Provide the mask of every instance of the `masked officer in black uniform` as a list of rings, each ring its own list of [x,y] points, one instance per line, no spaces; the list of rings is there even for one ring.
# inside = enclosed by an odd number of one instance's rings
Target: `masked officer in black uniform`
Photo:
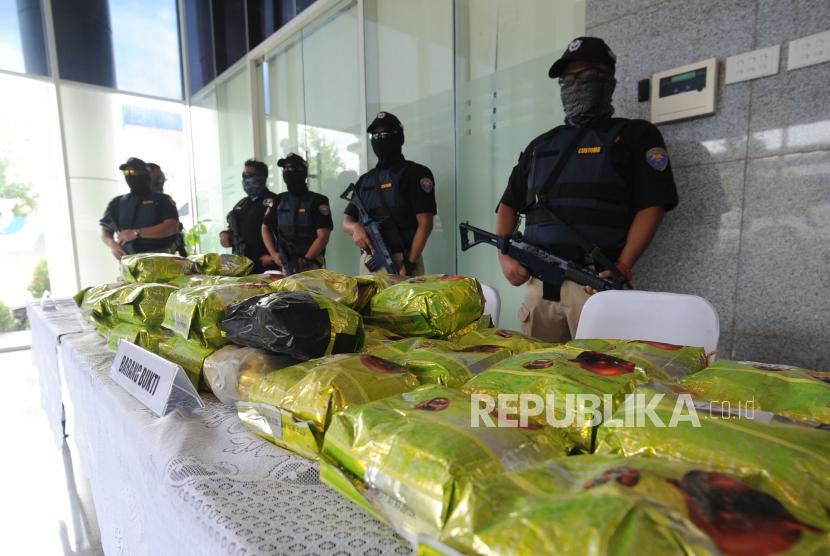
[[[390,253],[400,269],[400,274],[408,276],[422,275],[424,271],[422,253],[433,227],[433,219],[437,211],[436,206],[433,175],[429,168],[417,163],[405,160],[402,151],[404,132],[401,123],[397,117],[387,112],[380,112],[366,130],[370,135],[372,148],[379,160],[377,166],[359,178],[354,188],[374,221],[380,222],[384,241]],[[359,222],[359,210],[351,203],[346,206],[342,228],[365,253],[361,258],[360,273],[370,273],[364,264],[372,245],[364,228]]]
[[[150,172],[151,179],[150,188],[153,193],[164,194],[164,185],[166,182],[166,176],[158,164],[148,161],[147,166]],[[179,227],[179,231],[177,235],[177,243],[175,251],[178,254],[183,257],[187,257],[186,245],[183,231],[184,231],[183,225],[180,222]]]
[[[611,276],[611,266],[630,280],[633,266],[648,246],[665,213],[676,206],[678,199],[669,159],[662,136],[656,127],[647,121],[613,118],[612,96],[616,83],[614,76],[616,57],[603,40],[591,37],[579,37],[571,42],[562,56],[550,67],[549,76],[559,80],[566,123],[538,136],[525,148],[512,172],[497,210],[496,233],[502,235],[512,233],[517,227],[519,213],[526,216],[524,235],[527,241],[563,257],[593,266],[605,276]],[[499,252],[499,259],[504,275],[515,286],[527,283],[524,301],[519,312],[522,332],[547,341],[558,342],[570,340],[575,333],[582,306],[593,291],[566,280],[560,287],[544,286],[513,258]],[[587,252],[594,244],[602,250],[605,262],[587,257]]]
[[[328,197],[308,190],[307,184],[308,170],[307,162],[298,155],[292,153],[278,161],[277,165],[282,168],[282,176],[288,192],[281,193],[270,203],[265,213],[262,229],[263,241],[271,257],[286,274],[325,267],[325,250],[333,226]]]
[[[276,198],[276,194],[267,188],[268,167],[265,163],[252,159],[245,161],[242,177],[242,183],[246,196],[237,203],[227,215],[228,229],[220,232],[220,242],[223,247],[232,247],[234,254],[247,257],[254,262],[253,273],[261,273],[267,270],[276,270],[277,266],[269,254],[262,238],[262,226],[264,215],[271,201]]]
[[[151,190],[151,179],[149,169],[143,161],[137,158],[130,158],[120,168],[130,189],[130,193],[116,197],[110,201],[100,222],[101,228],[101,239],[111,250],[117,260],[126,254],[150,252],[175,252],[179,227],[178,213],[175,205],[170,197],[162,193],[156,193]]]

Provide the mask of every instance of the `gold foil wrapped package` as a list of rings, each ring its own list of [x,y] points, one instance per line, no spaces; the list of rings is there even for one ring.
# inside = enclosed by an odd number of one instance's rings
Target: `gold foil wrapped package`
[[[444,337],[444,339],[453,342],[457,342],[462,337],[476,331],[481,331],[489,329],[493,327],[493,324],[491,316],[487,314],[483,314],[480,318],[470,323],[458,330]]]
[[[318,294],[354,309],[358,302],[358,281],[353,277],[325,269],[315,269],[287,276],[273,283],[271,288],[275,291],[288,292],[309,292]]]
[[[756,475],[773,485],[776,496],[791,506],[793,512],[800,516],[827,519],[830,502],[830,430],[745,407],[719,403],[713,404],[697,401],[679,385],[653,383],[639,388],[634,396],[614,413],[613,420],[603,423],[597,431],[597,452],[631,456],[638,455],[670,459],[706,467],[739,476]]]
[[[192,287],[207,285],[234,284],[267,284],[275,281],[274,275],[264,274],[255,274],[243,276],[226,276],[198,274],[181,276],[170,281],[169,284],[179,288]]]
[[[504,347],[510,350],[514,356],[529,351],[551,348],[555,345],[522,334],[518,332],[501,328],[488,328],[484,329],[472,331],[454,340],[457,345],[462,346],[487,345],[496,345]]]
[[[355,310],[362,311],[369,305],[371,298],[394,283],[398,283],[404,279],[387,274],[386,275],[378,273],[379,274],[358,275],[354,277],[357,283],[358,291],[358,297],[354,307]]]
[[[248,399],[250,388],[269,373],[299,363],[292,358],[249,347],[243,347],[229,344],[216,351],[205,359],[202,370],[205,382],[221,403],[228,405],[233,405],[238,401]]]
[[[547,460],[565,455],[571,447],[549,428],[545,429],[473,426],[471,399],[457,390],[430,384],[402,395],[394,396],[336,413],[326,433],[321,460],[321,478],[331,486],[385,519],[398,530],[413,536],[421,534],[438,537],[447,517],[455,508],[466,483],[484,477],[523,469]]]
[[[93,288],[91,287],[84,287],[76,293],[73,297],[73,299],[77,307],[82,308],[83,304],[86,294]]]
[[[528,352],[501,361],[470,380],[461,388],[468,394],[488,395],[496,399],[500,394],[517,395],[534,395],[536,401],[543,404],[544,411],[537,414],[528,413],[528,422],[536,426],[551,428],[564,435],[584,452],[592,449],[593,430],[600,424],[603,415],[611,412],[640,384],[647,382],[648,378],[642,370],[630,362],[597,352],[555,348],[551,350]],[[517,421],[518,406],[513,404],[511,415],[496,414],[494,418]],[[552,424],[550,416],[556,419]]]
[[[790,366],[719,360],[707,368],[684,378],[679,383],[704,401],[728,402],[733,408],[752,400],[754,409],[774,413],[794,419],[812,420],[830,425],[830,373],[809,370]]]
[[[421,384],[438,384],[456,388],[462,385],[475,375],[483,371],[502,360],[511,356],[511,352],[505,348],[493,345],[481,345],[465,347],[459,347],[447,341],[419,338],[410,338],[376,347],[371,353],[404,366],[417,377]]]
[[[367,352],[374,348],[396,341],[403,339],[403,337],[380,327],[368,325],[364,324],[364,347],[362,351]]]
[[[361,315],[348,307],[321,295],[309,292],[276,292],[250,298],[230,307],[221,325],[228,339],[238,344],[267,350],[305,360],[338,353],[351,353],[359,351],[363,347],[364,335]]]
[[[644,370],[651,377],[655,379],[666,380],[678,379],[698,371],[706,367],[707,359],[705,351],[702,347],[684,346],[661,342],[638,340],[622,340],[582,339],[569,341],[566,346],[606,353],[613,356],[633,362]]]
[[[169,296],[166,306],[163,326],[186,339],[197,341],[206,347],[220,347],[228,342],[219,326],[228,307],[253,296],[268,293],[272,291],[266,284],[221,284],[210,286],[200,286],[180,289]]]
[[[84,318],[98,327],[109,329],[117,323],[109,305],[105,303],[106,299],[112,295],[116,290],[125,286],[125,284],[120,282],[114,282],[96,286],[83,290],[76,295],[76,302],[80,299],[79,307]]]
[[[239,417],[255,432],[278,445],[295,451],[308,458],[316,458],[325,432],[334,414],[341,410],[411,390],[419,385],[417,379],[403,367],[369,354],[353,355],[342,354],[310,361],[269,373],[253,384],[250,388],[246,404],[239,405]],[[279,426],[273,426],[278,420]]]
[[[387,329],[404,336],[444,337],[454,333],[480,318],[483,313],[483,298],[480,286],[477,280],[468,277],[444,275],[430,275],[412,278],[384,290],[372,298],[370,311],[367,322]]]
[[[148,328],[159,328],[164,318],[165,305],[169,296],[176,291],[175,287],[165,284],[132,283],[117,289],[105,300],[110,310],[117,320],[121,322],[144,326]]]
[[[216,347],[206,347],[197,341],[187,340],[180,336],[173,334],[172,336],[159,342],[158,347],[158,355],[181,366],[195,388],[204,390],[202,383],[202,371],[204,362],[206,358],[216,351]]]
[[[195,264],[186,258],[171,254],[161,253],[141,253],[123,256],[120,263],[122,278],[127,282],[158,283],[166,283],[180,276],[195,273]]]
[[[178,288],[186,288],[209,285],[216,285],[222,277],[220,276],[214,276],[202,274],[194,274],[190,275],[185,275],[172,279],[169,284]]]
[[[828,536],[821,517],[805,515],[787,502],[785,494],[763,476],[750,472],[726,473],[704,466],[653,458],[585,455],[560,459],[520,472],[484,478],[469,483],[459,495],[460,501],[441,535],[445,544],[466,553],[510,555],[540,553],[540,547],[547,547],[544,552],[566,555],[726,555],[818,554],[828,551]]]
[[[188,256],[188,259],[194,262],[195,266],[195,272],[206,275],[213,275],[233,277],[245,276],[250,274],[253,268],[254,263],[247,257],[224,253],[207,253]]]
[[[122,339],[139,346],[155,354],[159,354],[159,343],[171,337],[172,333],[164,329],[156,327],[148,327],[124,322],[118,324],[111,329],[108,340],[108,349],[113,352],[117,351],[119,341]]]

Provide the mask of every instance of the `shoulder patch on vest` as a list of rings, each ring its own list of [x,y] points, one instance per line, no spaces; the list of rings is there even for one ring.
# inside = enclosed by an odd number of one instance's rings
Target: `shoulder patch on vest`
[[[668,155],[665,149],[658,147],[650,148],[646,153],[646,161],[651,167],[658,171],[664,171],[668,165],[669,161]]]
[[[330,209],[329,205],[324,204],[320,204],[322,205],[319,205],[319,211],[321,215],[326,216],[330,215]]]
[[[579,147],[576,153],[582,155],[591,154],[600,154],[602,150],[602,146],[588,146],[584,147]]]
[[[423,177],[419,182],[420,188],[426,193],[431,193],[434,187],[434,182],[428,177]]]
[[[388,183],[384,183],[380,184],[379,189],[383,190],[392,188],[393,186],[391,182],[386,182]]]

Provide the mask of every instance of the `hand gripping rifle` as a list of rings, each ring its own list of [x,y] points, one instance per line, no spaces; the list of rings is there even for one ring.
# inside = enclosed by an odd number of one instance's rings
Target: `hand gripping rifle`
[[[530,274],[546,284],[558,285],[567,279],[581,285],[587,285],[598,291],[623,289],[627,284],[626,280],[620,278],[610,279],[602,277],[591,269],[553,254],[545,250],[527,243],[519,232],[506,236],[501,236],[493,234],[465,223],[460,223],[459,227],[461,238],[461,250],[465,251],[474,246],[483,243],[493,245],[501,252],[515,259],[528,269]],[[473,241],[469,241],[469,232],[473,233]]]
[[[392,258],[386,245],[383,239],[380,226],[381,222],[376,222],[371,218],[356,189],[352,182],[340,196],[341,198],[350,202],[358,209],[360,224],[365,228],[370,240],[372,247],[365,265],[371,273],[382,267],[390,274],[399,274],[399,268]]]

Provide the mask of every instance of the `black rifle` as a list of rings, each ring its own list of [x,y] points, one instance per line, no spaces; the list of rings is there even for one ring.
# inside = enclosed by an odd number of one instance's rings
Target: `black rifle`
[[[366,262],[366,266],[371,273],[382,267],[391,274],[399,274],[399,268],[392,258],[382,236],[380,224],[383,222],[376,222],[370,217],[368,212],[358,194],[353,183],[350,183],[346,190],[340,196],[341,198],[352,203],[358,210],[360,223],[366,230],[369,237],[372,248],[369,256]]]
[[[521,233],[517,232],[507,236],[501,236],[493,234],[465,223],[460,223],[459,227],[461,238],[461,250],[465,251],[478,244],[485,243],[495,246],[503,253],[518,261],[528,270],[530,274],[546,284],[558,285],[567,279],[581,285],[587,285],[598,291],[623,289],[628,283],[623,279],[608,279],[600,276],[591,269],[564,258],[555,255],[545,250],[525,242]],[[473,242],[469,241],[468,231],[473,233]]]
[[[297,268],[294,262],[295,260],[292,245],[277,236],[277,241],[280,258],[283,263],[283,270],[286,276],[289,276],[297,273]]]

